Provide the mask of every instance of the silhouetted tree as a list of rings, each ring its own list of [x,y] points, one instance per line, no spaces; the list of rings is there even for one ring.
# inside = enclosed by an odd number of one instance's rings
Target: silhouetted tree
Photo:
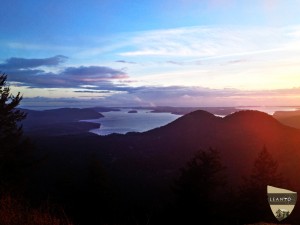
[[[209,224],[216,218],[222,218],[219,206],[222,202],[222,192],[226,182],[226,178],[224,172],[225,168],[222,164],[219,152],[210,148],[208,151],[199,151],[190,162],[188,162],[186,167],[181,170],[181,174],[179,178],[175,183],[174,189],[177,196],[177,201],[178,213],[175,215],[180,215],[180,220],[176,222],[190,224],[194,223],[198,224],[205,220],[209,221],[205,224]]]
[[[256,160],[255,160],[252,172],[249,177],[245,177],[243,183],[240,188],[240,202],[241,204],[240,208],[241,212],[241,216],[248,222],[253,222],[261,220],[267,219],[272,216],[268,203],[267,198],[267,185],[281,187],[284,181],[282,174],[278,170],[278,162],[274,160],[271,154],[267,151],[266,147],[263,147]]]
[[[97,158],[95,154],[92,154],[92,157],[89,162],[88,168],[87,185],[87,189],[88,193],[86,197],[88,201],[87,204],[89,204],[90,217],[93,221],[93,223],[102,224],[106,224],[108,219],[113,219],[108,217],[111,209],[110,205],[111,205],[110,199],[111,195],[109,184],[108,177],[101,163]]]
[[[26,114],[16,108],[21,102],[22,98],[19,93],[15,96],[10,93],[10,89],[6,82],[7,77],[4,73],[0,77],[0,182],[1,188],[10,188],[14,185],[15,187],[20,179],[21,179],[22,167],[26,165],[25,160],[29,146],[28,139],[23,138],[22,133],[22,127],[20,123],[26,116]]]
[[[88,164],[80,171],[74,172],[74,169],[70,170],[67,167],[63,172],[63,176],[61,176],[56,185],[57,190],[56,194],[59,200],[59,204],[64,205],[67,213],[79,223],[84,224],[117,224],[119,223],[112,223],[115,218],[114,212],[117,208],[119,204],[115,204],[113,186],[110,181],[110,178],[98,157],[93,153],[88,160]]]
[[[282,174],[278,171],[278,162],[274,160],[272,156],[267,150],[265,146],[264,146],[262,150],[259,154],[256,160],[255,159],[253,170],[250,179],[246,179],[247,182],[252,186],[258,187],[264,189],[265,189],[267,185],[274,185],[274,186],[282,184],[283,180]]]

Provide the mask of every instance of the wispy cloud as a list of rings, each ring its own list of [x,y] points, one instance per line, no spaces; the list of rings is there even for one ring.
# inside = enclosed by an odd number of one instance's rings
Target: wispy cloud
[[[57,66],[62,63],[66,61],[69,58],[67,57],[62,55],[58,55],[53,57],[47,58],[41,58],[43,59],[33,58],[29,59],[23,58],[15,58],[17,57],[10,58],[5,60],[4,63],[0,64],[0,68],[4,69],[28,69],[35,68],[43,66]]]
[[[75,51],[79,47],[56,44],[50,44],[38,43],[34,43],[29,41],[25,42],[15,41],[4,41],[1,43],[3,47],[5,47],[16,50],[35,51],[49,51],[54,52],[52,51],[60,52],[71,51]]]
[[[129,61],[123,60],[116,60],[115,62],[119,63],[130,64],[136,64],[136,62]]]
[[[201,57],[206,58],[238,56],[269,53],[269,52],[274,52],[283,51],[287,49],[297,41],[297,38],[292,35],[297,35],[299,31],[299,27],[294,27],[280,28],[252,27],[254,28],[232,27],[223,28],[213,27],[195,27],[161,30],[142,32],[134,37],[128,42],[131,46],[132,50],[119,53],[120,55],[130,57],[140,56],[183,57]]]
[[[73,92],[78,93],[99,93],[103,94],[104,93],[105,94],[112,93],[112,91],[106,90],[99,90],[101,91],[93,90],[78,90]]]

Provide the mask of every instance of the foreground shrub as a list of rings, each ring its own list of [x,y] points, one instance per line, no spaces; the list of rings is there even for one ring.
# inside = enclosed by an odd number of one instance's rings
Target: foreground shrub
[[[61,209],[57,209],[48,205],[44,207],[41,207],[37,209],[32,208],[27,204],[23,201],[17,198],[15,198],[8,194],[1,196],[0,201],[0,224],[3,225],[73,225]]]

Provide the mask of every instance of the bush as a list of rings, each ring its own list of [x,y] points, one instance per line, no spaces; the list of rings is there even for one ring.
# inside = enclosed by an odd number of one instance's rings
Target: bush
[[[48,203],[46,207],[41,207],[37,209],[32,208],[22,200],[15,197],[12,197],[9,193],[1,196],[0,203],[0,224],[3,225],[62,225],[74,225],[70,221],[65,214],[63,210],[59,209],[54,209],[56,208],[48,206]]]

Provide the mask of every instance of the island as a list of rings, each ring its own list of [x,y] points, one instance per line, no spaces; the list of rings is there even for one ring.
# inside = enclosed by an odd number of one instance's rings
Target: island
[[[136,110],[132,110],[128,111],[128,113],[138,113],[138,111]]]

